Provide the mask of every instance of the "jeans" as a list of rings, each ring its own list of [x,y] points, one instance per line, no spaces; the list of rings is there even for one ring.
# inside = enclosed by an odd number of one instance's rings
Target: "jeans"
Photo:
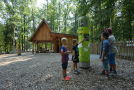
[[[114,64],[115,66],[115,53],[109,53],[109,64]]]
[[[103,65],[103,70],[108,71],[110,69],[108,68],[109,60],[108,59],[105,59],[102,61]]]

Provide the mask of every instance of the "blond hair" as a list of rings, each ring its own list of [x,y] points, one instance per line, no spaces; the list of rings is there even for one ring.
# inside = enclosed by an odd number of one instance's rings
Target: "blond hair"
[[[62,38],[61,39],[62,44],[63,42],[68,40],[68,39],[64,37]]]

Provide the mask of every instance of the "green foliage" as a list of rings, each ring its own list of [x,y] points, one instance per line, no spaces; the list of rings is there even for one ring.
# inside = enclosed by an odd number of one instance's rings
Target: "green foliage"
[[[28,49],[28,48],[32,45],[27,42],[30,36],[36,29],[40,22],[43,18],[46,20],[53,32],[64,33],[77,35],[78,23],[78,18],[85,15],[89,17],[88,22],[89,20],[89,30],[92,41],[93,42],[95,42],[99,40],[100,34],[105,28],[112,27],[115,36],[116,36],[117,40],[130,40],[134,39],[134,9],[133,4],[134,6],[134,0],[43,0],[47,3],[44,3],[43,7],[40,8],[36,7],[36,2],[39,0],[1,0],[0,7],[0,18],[1,22],[0,27],[0,45],[4,45],[4,47],[1,46],[2,49],[0,49],[1,51],[3,50],[7,52],[9,52],[13,49],[14,45],[16,47],[15,43],[19,43],[21,45],[21,49],[24,51]]]
[[[92,41],[96,41],[96,37],[106,28],[110,27],[112,28],[115,35],[118,41],[119,40],[132,40],[134,37],[133,32],[134,34],[134,28],[133,24],[134,20],[134,9],[133,4],[134,6],[134,0],[79,0],[78,9],[77,7],[79,16],[87,15],[91,18],[89,20],[90,24],[89,26],[91,34]]]

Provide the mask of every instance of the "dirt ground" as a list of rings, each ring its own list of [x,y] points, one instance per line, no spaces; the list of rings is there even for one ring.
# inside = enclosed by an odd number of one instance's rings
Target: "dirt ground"
[[[81,74],[77,75],[74,75],[72,71],[72,61],[69,61],[68,71],[68,75],[72,76],[70,81],[62,81],[61,78],[62,77],[61,73],[61,69],[60,54],[50,53],[35,54],[27,53],[23,53],[22,56],[18,56],[14,54],[0,55],[0,90],[134,90],[134,61],[121,60],[117,60],[117,69],[118,75],[114,77],[108,78],[104,76],[100,75],[101,68],[101,61],[98,60],[98,55],[91,55],[91,68],[86,70],[82,69],[80,69]]]

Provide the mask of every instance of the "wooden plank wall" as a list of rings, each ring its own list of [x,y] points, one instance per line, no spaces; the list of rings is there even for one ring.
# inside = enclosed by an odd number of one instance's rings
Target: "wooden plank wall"
[[[43,25],[42,28],[41,26],[35,37],[34,38],[35,41],[39,41],[40,40],[44,41],[48,41],[52,40],[51,34],[47,26],[45,25],[47,24]]]
[[[116,57],[122,59],[133,60],[134,62],[134,41],[131,41],[127,42],[117,42],[116,44],[118,51],[118,52],[116,56],[118,56]],[[93,45],[92,43],[91,52],[93,54],[99,54],[100,50],[100,44],[96,43],[94,43]]]

